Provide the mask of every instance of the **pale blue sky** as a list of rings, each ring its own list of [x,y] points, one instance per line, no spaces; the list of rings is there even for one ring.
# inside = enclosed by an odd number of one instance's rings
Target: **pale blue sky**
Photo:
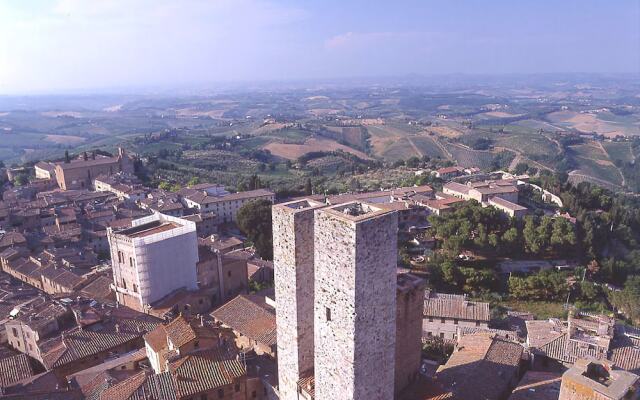
[[[363,1],[176,0],[0,0],[0,93],[23,93],[128,87],[167,86],[217,82],[391,76],[410,74],[477,73],[640,72],[640,0],[481,0]]]

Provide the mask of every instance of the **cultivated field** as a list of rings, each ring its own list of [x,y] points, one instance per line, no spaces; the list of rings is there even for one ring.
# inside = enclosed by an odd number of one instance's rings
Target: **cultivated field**
[[[371,158],[362,152],[336,142],[336,141],[329,139],[312,137],[308,139],[302,144],[292,144],[273,141],[262,147],[266,150],[269,150],[273,155],[287,159],[294,160],[309,152],[322,151],[332,151],[341,150],[355,155],[363,159],[369,159]]]
[[[457,160],[458,164],[463,167],[470,167],[489,168],[494,159],[495,155],[492,151],[485,151],[473,150],[459,145],[448,143],[445,146],[452,155],[455,160]]]
[[[45,140],[58,144],[69,145],[76,145],[81,143],[85,141],[86,139],[82,137],[69,135],[46,135]]]
[[[638,124],[628,120],[616,120],[607,113],[581,113],[570,111],[559,111],[547,115],[547,118],[552,122],[575,129],[581,132],[589,133],[593,132],[604,135],[608,137],[638,135],[640,135],[640,128]],[[608,120],[602,119],[607,118]]]
[[[632,153],[631,143],[627,142],[603,142],[602,144],[609,155],[609,159],[612,161],[619,160],[625,162],[632,162],[635,158]]]

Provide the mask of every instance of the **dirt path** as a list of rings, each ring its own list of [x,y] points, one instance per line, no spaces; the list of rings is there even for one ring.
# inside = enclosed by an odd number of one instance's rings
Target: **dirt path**
[[[516,154],[516,155],[508,167],[509,171],[515,170],[516,166],[520,163],[522,159],[522,155],[517,153]]]
[[[452,155],[446,148],[439,140],[435,135],[434,137],[432,137],[433,142],[435,143],[450,160],[455,160]]]
[[[497,146],[493,149],[500,151],[510,151],[516,154],[516,156],[512,162],[509,167],[510,169],[515,168],[515,165],[520,162],[524,162],[528,164],[536,166],[538,169],[542,169],[550,171],[554,171],[553,169],[538,162],[528,158],[518,150],[511,148],[501,147]]]
[[[412,140],[410,135],[406,137],[413,150],[418,154],[418,157],[423,157],[424,155],[415,144]]]
[[[558,152],[562,152],[562,146],[555,138],[548,136],[543,133],[541,134],[547,139],[551,141],[557,146]]]

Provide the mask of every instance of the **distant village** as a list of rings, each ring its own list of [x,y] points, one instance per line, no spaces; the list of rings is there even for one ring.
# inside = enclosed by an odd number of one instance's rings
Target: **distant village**
[[[520,219],[533,212],[520,196],[524,188],[538,194],[542,202],[562,206],[561,198],[529,182],[529,176],[503,172],[483,173],[477,168],[450,167],[414,173],[429,174],[445,182],[439,191],[427,185],[381,189],[375,192],[309,195],[301,198],[279,199],[268,188],[233,193],[215,183],[198,183],[173,192],[145,186],[134,174],[134,158],[122,147],[116,155],[87,154],[55,162],[38,161],[24,185],[7,185],[0,203],[0,398],[14,399],[193,400],[221,399],[344,400],[538,399],[583,400],[640,399],[640,330],[619,323],[611,316],[570,309],[566,318],[539,319],[529,312],[508,311],[508,326],[493,326],[491,305],[459,294],[437,292],[429,286],[428,277],[398,265],[398,232],[411,236],[427,228],[429,215],[445,215],[469,200],[500,211],[505,218]],[[262,259],[250,241],[237,227],[238,212],[258,199],[272,203],[273,261]],[[444,360],[429,359],[423,350],[429,346],[449,347],[452,353]],[[545,268],[542,264],[504,263],[505,272]],[[26,170],[9,168],[6,172],[9,183]],[[572,220],[573,216],[557,213],[554,217]]]

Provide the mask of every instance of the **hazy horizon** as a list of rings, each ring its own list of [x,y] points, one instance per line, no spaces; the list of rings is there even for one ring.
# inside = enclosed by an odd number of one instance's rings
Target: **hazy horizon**
[[[344,4],[334,1],[308,2],[249,0],[188,1],[148,0],[106,0],[98,2],[75,0],[9,2],[0,0],[0,94],[64,93],[78,91],[112,91],[121,88],[171,88],[215,84],[343,80],[393,77],[455,75],[571,74],[576,73],[617,74],[639,74],[640,67],[640,1],[624,0],[608,3],[598,1],[534,2],[490,1],[405,1],[396,3],[355,1]]]

